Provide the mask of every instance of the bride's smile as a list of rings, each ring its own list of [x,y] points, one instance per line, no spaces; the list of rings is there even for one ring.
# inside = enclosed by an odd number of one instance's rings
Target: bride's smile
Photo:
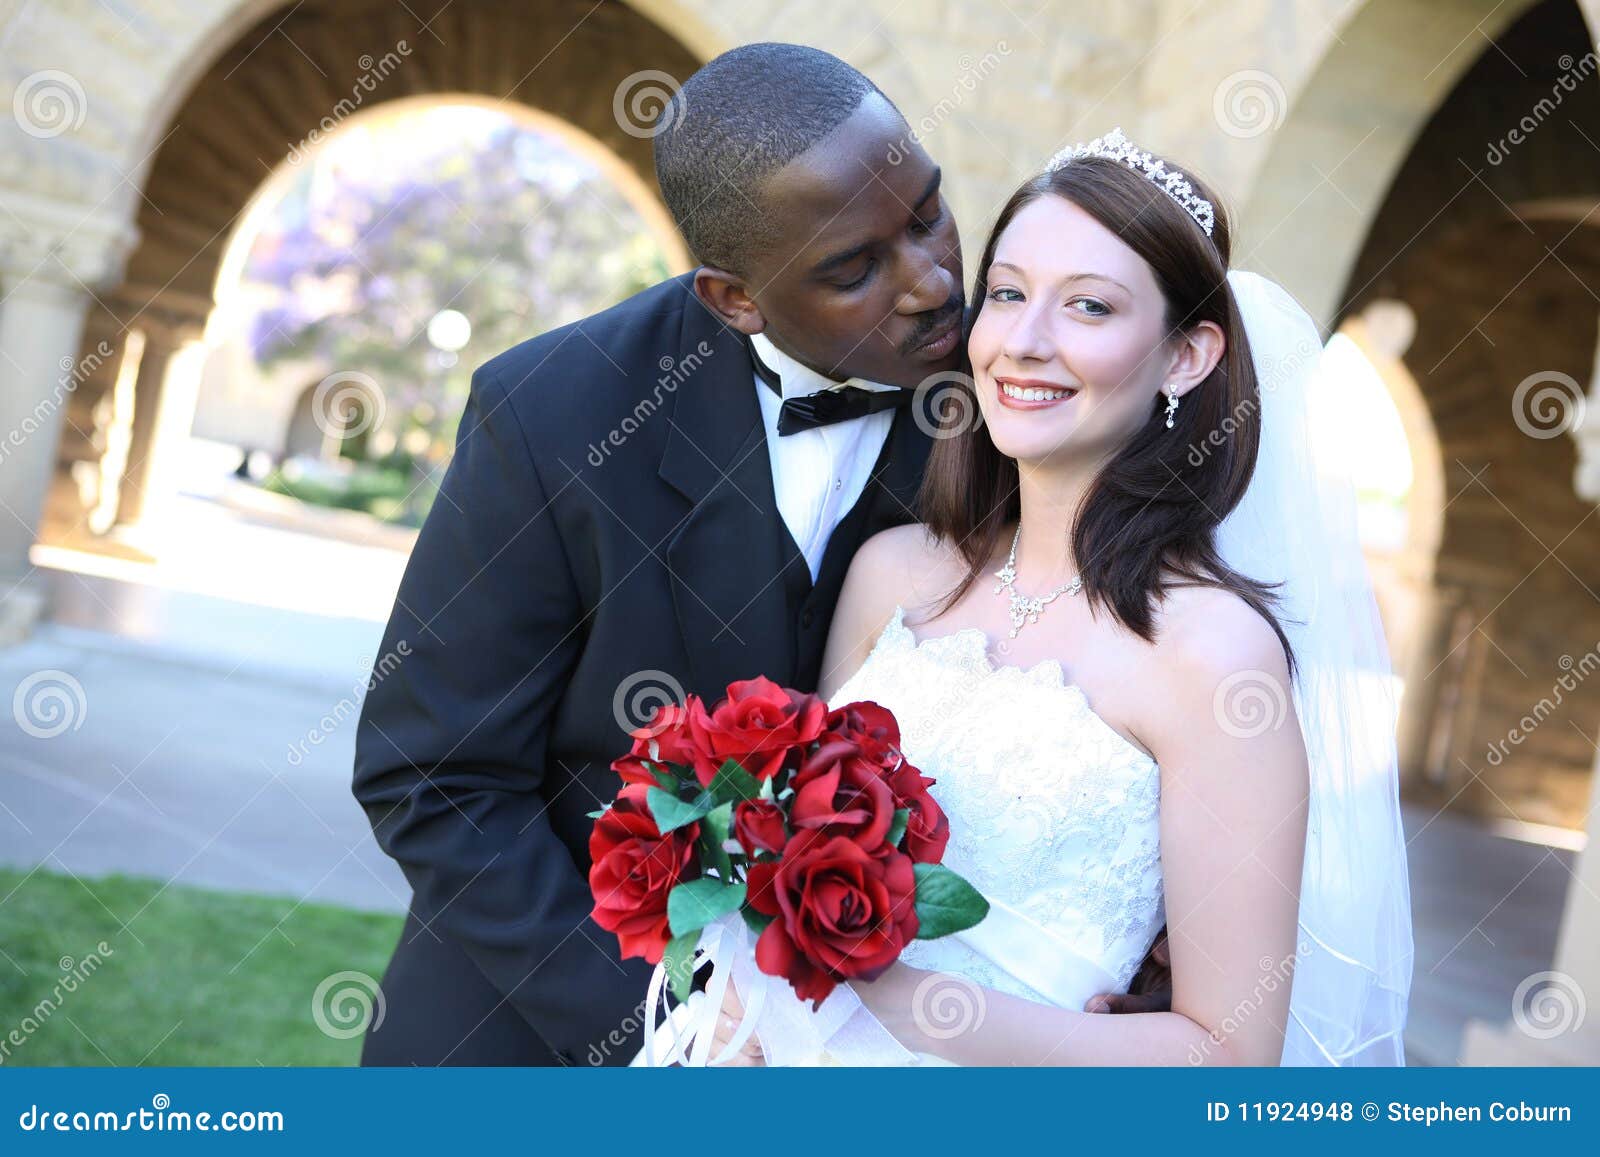
[[[1044,408],[1072,399],[1079,392],[1077,387],[1060,386],[1042,380],[999,377],[995,379],[997,387],[997,397],[1001,405],[1011,409],[1023,410]]]

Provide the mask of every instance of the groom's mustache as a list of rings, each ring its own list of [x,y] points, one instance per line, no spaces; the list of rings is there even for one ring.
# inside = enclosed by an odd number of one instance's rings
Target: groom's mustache
[[[938,309],[921,315],[913,332],[900,348],[899,353],[903,356],[909,356],[926,343],[929,337],[945,329],[952,321],[959,325],[963,309],[963,295],[959,289]]]

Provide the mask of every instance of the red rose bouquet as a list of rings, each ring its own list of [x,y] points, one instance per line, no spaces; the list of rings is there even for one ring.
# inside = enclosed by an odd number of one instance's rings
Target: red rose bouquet
[[[755,936],[754,959],[761,973],[782,979],[815,1011],[842,980],[873,980],[894,963],[910,940],[936,938],[970,928],[985,917],[989,905],[971,885],[941,863],[949,835],[949,822],[928,789],[936,783],[904,759],[893,713],[872,702],[854,702],[830,711],[822,699],[757,679],[732,683],[724,700],[709,708],[696,697],[658,708],[648,724],[632,732],[633,748],[612,765],[624,781],[615,803],[593,815],[590,882],[596,922],[618,936],[623,957],[638,956],[664,967],[675,996],[686,1002],[702,931],[736,912]]]

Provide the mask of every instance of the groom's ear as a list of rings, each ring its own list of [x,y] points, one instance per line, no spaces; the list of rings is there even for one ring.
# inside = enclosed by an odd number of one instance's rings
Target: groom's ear
[[[705,305],[732,327],[747,335],[752,335],[763,331],[766,326],[765,318],[747,291],[744,280],[734,273],[711,266],[702,265],[696,272],[694,282],[695,293]]]

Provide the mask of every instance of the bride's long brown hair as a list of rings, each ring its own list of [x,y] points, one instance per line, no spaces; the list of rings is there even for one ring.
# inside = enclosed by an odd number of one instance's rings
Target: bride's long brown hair
[[[1071,546],[1091,608],[1108,610],[1119,623],[1148,640],[1154,640],[1153,612],[1170,588],[1197,585],[1227,589],[1272,623],[1292,667],[1292,650],[1274,612],[1273,588],[1228,568],[1215,548],[1215,528],[1243,497],[1253,472],[1260,438],[1260,398],[1246,333],[1227,280],[1231,231],[1220,203],[1198,179],[1185,173],[1195,190],[1217,207],[1213,235],[1209,238],[1184,209],[1142,175],[1113,160],[1086,157],[1028,180],[1008,200],[989,235],[977,271],[966,336],[988,298],[988,273],[1001,235],[1021,208],[1042,196],[1060,195],[1116,234],[1149,265],[1166,299],[1166,329],[1174,336],[1208,320],[1221,328],[1227,350],[1210,375],[1183,397],[1172,430],[1166,428],[1165,399],[1157,395],[1145,425],[1099,470],[1074,517]],[[949,387],[969,396],[945,400],[943,426],[936,434],[919,496],[919,516],[938,537],[954,543],[970,569],[935,614],[946,613],[988,568],[1007,526],[1020,517],[1017,462],[999,451],[982,425],[972,420],[979,410],[969,363],[964,378]]]

